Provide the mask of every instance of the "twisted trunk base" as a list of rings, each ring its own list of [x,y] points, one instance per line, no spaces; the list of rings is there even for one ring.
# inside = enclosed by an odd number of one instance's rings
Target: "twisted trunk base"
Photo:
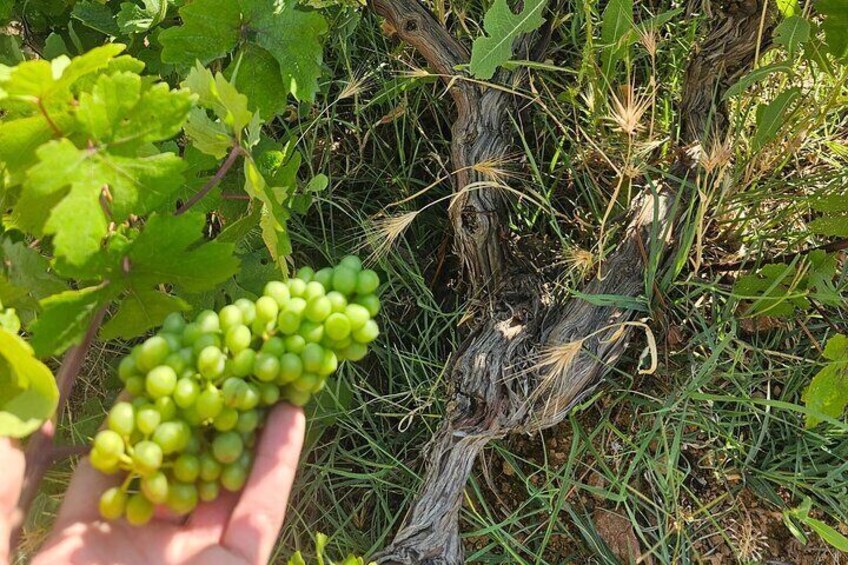
[[[369,6],[391,23],[401,39],[415,47],[450,85],[458,115],[453,127],[452,161],[457,195],[449,211],[454,231],[455,249],[463,263],[474,293],[485,295],[490,308],[480,325],[467,337],[448,363],[450,393],[445,420],[429,445],[422,488],[392,543],[375,558],[380,564],[462,564],[464,555],[458,524],[464,489],[478,455],[488,442],[514,432],[534,432],[561,422],[573,405],[596,386],[607,369],[620,358],[633,334],[635,312],[613,304],[592,303],[579,296],[562,300],[545,292],[545,282],[509,253],[505,240],[505,205],[494,179],[487,178],[476,165],[505,156],[512,147],[510,113],[514,111],[511,97],[498,89],[487,89],[453,76],[457,65],[467,63],[469,53],[415,0],[371,0]],[[721,95],[752,66],[756,52],[767,47],[773,22],[767,0],[727,0],[704,43],[693,54],[688,67],[681,105],[681,130],[687,143],[724,138],[728,122]],[[652,294],[645,289],[646,261],[660,262],[678,245],[673,226],[694,192],[690,183],[647,186],[631,203],[628,229],[615,251],[601,265],[602,277],[591,280],[581,294],[637,298]],[[693,165],[681,150],[668,178],[685,179]],[[530,51],[537,38],[524,37],[518,47]]]

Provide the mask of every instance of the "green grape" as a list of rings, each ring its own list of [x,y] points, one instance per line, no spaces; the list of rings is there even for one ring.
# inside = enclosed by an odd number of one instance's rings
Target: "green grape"
[[[185,348],[185,346],[192,346],[193,344],[203,333],[199,325],[193,322],[186,325],[183,331],[182,336],[182,344]]]
[[[181,334],[186,326],[186,322],[182,315],[178,312],[173,312],[166,317],[162,325],[162,331],[165,332],[175,334]]]
[[[302,297],[305,291],[307,282],[298,278],[291,278],[287,283],[290,293],[291,297]]]
[[[243,378],[251,374],[255,360],[256,352],[252,349],[246,349],[241,351],[232,359],[231,368],[233,375]]]
[[[135,361],[132,357],[128,356],[121,360],[118,366],[118,375],[120,380],[125,383],[130,378],[138,375],[138,372]]]
[[[292,353],[285,353],[280,360],[280,370],[278,380],[278,384],[287,384],[294,381],[300,377],[303,371],[303,361],[299,355]]]
[[[170,354],[165,360],[165,366],[170,367],[178,375],[185,371],[187,367],[187,363],[183,355],[178,351]]]
[[[127,496],[125,492],[118,487],[112,487],[103,492],[99,500],[98,507],[101,516],[107,520],[116,520],[124,514],[127,502]]]
[[[137,396],[143,394],[145,389],[145,377],[141,376],[133,376],[126,380],[125,388],[130,395]]]
[[[129,436],[135,430],[135,416],[133,406],[127,402],[119,402],[114,405],[110,411],[107,420],[108,428],[125,437]]]
[[[260,414],[258,410],[254,409],[243,412],[238,415],[238,421],[236,425],[236,430],[241,433],[249,433],[254,431],[259,424],[260,418]]]
[[[197,316],[196,321],[203,333],[216,333],[221,331],[221,327],[220,320],[217,313],[211,310],[204,310]]]
[[[198,414],[202,420],[213,419],[220,413],[224,406],[224,398],[222,392],[213,385],[209,384],[199,395],[195,404]]]
[[[232,304],[223,307],[220,311],[218,315],[220,326],[222,331],[226,332],[230,329],[238,326],[243,325],[243,317],[242,312],[239,307]]]
[[[295,389],[294,387],[290,385],[285,390],[282,395],[285,400],[294,405],[303,407],[307,404],[311,398],[311,393]]]
[[[299,379],[293,382],[290,386],[299,391],[309,393],[321,382],[322,378],[318,375],[314,373],[304,373]]]
[[[307,303],[315,299],[316,298],[325,296],[326,292],[325,287],[321,283],[316,281],[311,282],[307,283],[303,296]]]
[[[307,283],[313,279],[315,273],[313,269],[307,266],[303,266],[298,270],[296,274],[296,278],[300,279]]]
[[[174,482],[168,490],[168,494],[166,504],[169,509],[178,515],[185,515],[191,512],[198,505],[198,492],[196,486],[192,484],[180,482]]]
[[[339,313],[333,313],[324,321],[324,330],[327,336],[334,340],[341,340],[349,336],[351,332],[351,324],[349,319],[345,314]]]
[[[242,411],[254,408],[259,404],[260,397],[259,396],[259,391],[257,387],[251,384],[248,384],[240,393],[238,400],[237,408]]]
[[[323,339],[324,333],[324,328],[323,324],[307,320],[302,322],[298,334],[302,336],[307,343],[318,343]]]
[[[199,453],[201,448],[201,441],[197,434],[198,433],[192,433],[187,444],[185,449],[185,453],[195,455]]]
[[[161,415],[154,405],[149,404],[139,408],[136,412],[136,427],[143,435],[148,436],[153,433],[162,421]]]
[[[125,515],[127,522],[134,526],[142,526],[149,522],[153,516],[154,510],[154,505],[141,493],[130,495],[126,503]]]
[[[299,328],[307,305],[306,301],[298,297],[294,297],[288,303],[285,308],[278,316],[278,327],[281,332],[286,335],[290,335],[296,333]]]
[[[281,356],[285,351],[285,346],[284,341],[282,338],[274,336],[267,339],[260,348],[260,353],[268,354],[277,357]]]
[[[223,468],[220,479],[221,486],[231,492],[237,492],[241,490],[247,481],[247,471],[244,467],[237,463],[227,465]]]
[[[359,304],[349,304],[345,309],[345,315],[348,319],[350,323],[351,331],[354,331],[362,328],[371,317],[367,308]]]
[[[229,407],[225,407],[221,411],[215,418],[213,422],[213,427],[217,430],[222,432],[231,430],[235,428],[239,418],[239,413],[236,409]]]
[[[224,342],[229,351],[233,354],[237,354],[242,351],[250,347],[252,339],[252,331],[246,326],[242,325],[238,325],[229,328],[226,333]]]
[[[218,479],[220,475],[222,467],[218,461],[214,459],[212,455],[208,453],[203,453],[199,456],[200,470],[199,475],[201,480],[206,481],[214,481]]]
[[[277,378],[280,368],[280,363],[277,357],[266,353],[260,353],[256,356],[256,360],[254,366],[254,373],[259,380],[263,382],[269,382],[273,381]]]
[[[183,360],[186,366],[187,370],[191,370],[193,365],[195,364],[195,355],[192,347],[183,347],[178,353]]]
[[[141,346],[139,352],[136,362],[139,368],[143,371],[149,371],[161,364],[170,352],[168,342],[161,336],[153,336],[145,341]]]
[[[278,402],[280,395],[278,386],[273,383],[263,383],[259,385],[260,403],[265,406],[272,406]]]
[[[356,286],[356,293],[359,295],[369,295],[375,292],[379,286],[380,282],[379,277],[375,271],[368,269],[358,272]]]
[[[212,443],[212,453],[216,460],[224,464],[235,462],[244,450],[244,444],[242,438],[238,433],[230,431],[222,433],[216,436]]]
[[[177,406],[171,397],[163,397],[156,400],[154,404],[155,408],[160,414],[163,421],[173,420],[176,416],[177,412]]]
[[[219,486],[217,482],[208,482],[204,481],[197,484],[199,499],[204,502],[212,502],[218,498],[220,491]]]
[[[152,439],[161,449],[164,454],[167,455],[183,451],[187,445],[190,438],[191,434],[188,424],[182,421],[174,421],[170,422],[164,422],[158,426],[154,432]]]
[[[92,467],[105,474],[111,475],[119,471],[120,463],[118,458],[114,455],[101,453],[98,449],[94,448],[89,452],[89,461]]]
[[[224,373],[226,357],[218,347],[214,346],[208,346],[203,349],[198,356],[197,365],[199,371],[202,376],[208,379],[215,379]]]
[[[164,339],[168,345],[169,352],[175,352],[181,350],[182,343],[181,336],[179,336],[174,334],[164,333],[157,334]]]
[[[133,407],[136,411],[142,407],[150,405],[150,399],[143,395],[136,398],[131,399],[130,402]]]
[[[221,391],[223,396],[224,404],[230,407],[236,406],[240,397],[242,396],[243,392],[248,386],[246,382],[240,378],[230,377],[224,381],[221,387]]]
[[[354,341],[359,343],[366,344],[374,341],[379,336],[379,327],[375,320],[369,320],[363,327],[352,332],[352,336]]]
[[[269,321],[267,322],[258,318],[257,318],[251,326],[251,330],[253,334],[262,337],[263,339],[274,332],[275,321]]]
[[[204,348],[213,346],[220,348],[222,344],[221,338],[216,334],[207,333],[199,336],[192,345],[193,354],[198,355]]]
[[[272,298],[268,296],[261,296],[256,302],[256,320],[265,323],[276,320],[279,313],[279,307],[276,301]]]
[[[177,382],[177,375],[173,368],[166,365],[162,365],[151,370],[147,375],[145,383],[145,388],[149,396],[153,399],[169,396],[173,393]]]
[[[354,362],[359,361],[365,357],[368,351],[367,346],[363,344],[359,343],[352,343],[342,352],[343,358]]]
[[[282,308],[287,304],[291,297],[288,286],[284,283],[279,281],[269,281],[264,288],[263,294],[272,298],[276,301],[279,307]]]
[[[187,408],[194,405],[200,392],[200,388],[199,385],[195,379],[190,377],[179,379],[173,393],[173,399],[179,408]]]
[[[359,257],[352,255],[348,255],[341,259],[339,263],[340,266],[343,266],[355,272],[361,271],[363,267],[362,262]]]
[[[317,383],[310,391],[313,395],[322,391],[325,387],[327,380],[326,378],[321,378]]]
[[[303,350],[306,344],[306,340],[300,335],[294,334],[296,335],[287,336],[284,340],[285,346],[285,350],[291,353],[300,354]]]
[[[334,270],[332,282],[333,289],[346,296],[352,295],[355,291],[357,280],[357,272],[351,269],[343,266],[337,266]]]
[[[319,323],[324,321],[332,312],[332,304],[329,298],[325,296],[320,296],[314,298],[308,302],[304,314],[307,319],[313,322]]]
[[[174,461],[173,470],[174,477],[179,481],[187,483],[191,483],[196,481],[200,473],[200,459],[195,455],[183,453]]]
[[[320,376],[325,377],[335,372],[338,367],[338,359],[336,354],[332,351],[328,350],[323,350],[325,351],[323,360],[321,366],[317,372]]]
[[[161,467],[163,459],[163,453],[162,448],[158,444],[148,440],[144,440],[136,444],[132,455],[133,467],[136,472],[143,476],[149,475],[155,472]]]
[[[303,362],[304,370],[308,372],[315,372],[319,371],[323,363],[325,349],[316,343],[308,343],[301,355]]]
[[[203,422],[203,420],[198,413],[195,406],[190,407],[182,410],[180,416],[182,420],[192,427],[195,428],[199,427]]]
[[[337,291],[330,291],[326,296],[330,301],[333,314],[334,313],[340,313],[344,312],[346,307],[348,303],[346,297],[342,294]]]
[[[169,487],[167,478],[163,472],[159,471],[141,479],[140,484],[142,492],[149,501],[155,504],[163,504],[167,499]]]
[[[356,303],[360,305],[365,307],[369,312],[369,316],[373,318],[377,316],[381,308],[380,301],[377,296],[372,294],[373,295],[358,296],[356,299]]]
[[[242,314],[242,323],[249,326],[253,323],[256,317],[256,308],[254,303],[248,299],[242,298],[235,301],[234,305],[239,308]]]
[[[118,433],[112,430],[101,430],[96,435],[93,442],[93,448],[98,450],[104,455],[117,458],[124,454],[124,440]]]
[[[331,288],[332,283],[333,269],[330,267],[326,267],[316,272],[314,277],[312,281],[320,283],[327,291]]]

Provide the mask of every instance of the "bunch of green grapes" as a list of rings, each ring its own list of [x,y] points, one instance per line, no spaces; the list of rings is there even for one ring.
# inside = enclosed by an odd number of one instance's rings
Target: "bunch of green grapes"
[[[99,504],[101,516],[109,520],[124,516],[131,525],[142,525],[150,520],[157,505],[163,505],[179,515],[190,513],[200,501],[213,501],[222,489],[238,492],[246,482],[252,462],[251,450],[270,407],[282,400],[301,406],[324,387],[325,381],[342,360],[358,361],[368,353],[367,345],[378,337],[379,329],[374,318],[381,307],[376,292],[381,281],[373,270],[363,269],[360,259],[348,255],[335,267],[315,271],[305,266],[288,282],[270,281],[256,302],[242,298],[216,312],[203,311],[189,324],[176,312],[166,319],[159,333],[134,348],[119,364],[119,376],[133,400],[115,403],[108,415],[106,428],[95,436],[90,456],[92,466],[105,474],[125,473],[123,484],[103,492]]]

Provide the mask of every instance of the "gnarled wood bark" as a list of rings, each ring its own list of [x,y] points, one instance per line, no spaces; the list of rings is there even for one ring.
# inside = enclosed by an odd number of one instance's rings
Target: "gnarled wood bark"
[[[375,558],[382,564],[458,564],[464,562],[458,524],[463,491],[478,454],[488,442],[514,432],[533,432],[559,423],[573,404],[599,383],[601,376],[623,353],[631,336],[633,312],[616,305],[597,305],[576,297],[562,302],[545,292],[542,280],[508,253],[504,244],[505,205],[495,188],[467,189],[487,180],[473,165],[506,155],[512,146],[511,134],[504,126],[512,109],[510,97],[498,90],[472,85],[454,76],[456,65],[468,61],[468,52],[415,0],[370,0],[369,5],[392,24],[402,39],[415,47],[447,81],[456,103],[457,117],[453,128],[452,155],[457,201],[450,209],[456,249],[475,291],[488,292],[489,311],[479,326],[466,338],[449,362],[451,395],[444,423],[428,447],[426,472],[420,492],[392,543]],[[754,61],[763,10],[767,16],[764,37],[770,37],[771,16],[765,0],[726,1],[723,13],[689,63],[681,106],[682,145],[725,133],[728,122],[721,95]],[[661,242],[663,256],[676,246],[674,225],[680,204],[694,192],[685,184],[649,186],[631,203],[630,224],[623,239],[602,266],[603,277],[592,280],[582,292],[587,295],[644,296],[644,273],[651,243]],[[691,164],[683,151],[672,169],[671,178],[685,178]]]

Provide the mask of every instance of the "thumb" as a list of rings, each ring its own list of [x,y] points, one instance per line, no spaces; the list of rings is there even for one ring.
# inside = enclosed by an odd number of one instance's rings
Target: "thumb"
[[[11,534],[20,518],[17,506],[22,487],[25,467],[25,458],[23,452],[8,438],[0,438],[0,467],[3,471],[3,479],[0,483],[0,564],[7,564],[10,560],[10,540]]]

